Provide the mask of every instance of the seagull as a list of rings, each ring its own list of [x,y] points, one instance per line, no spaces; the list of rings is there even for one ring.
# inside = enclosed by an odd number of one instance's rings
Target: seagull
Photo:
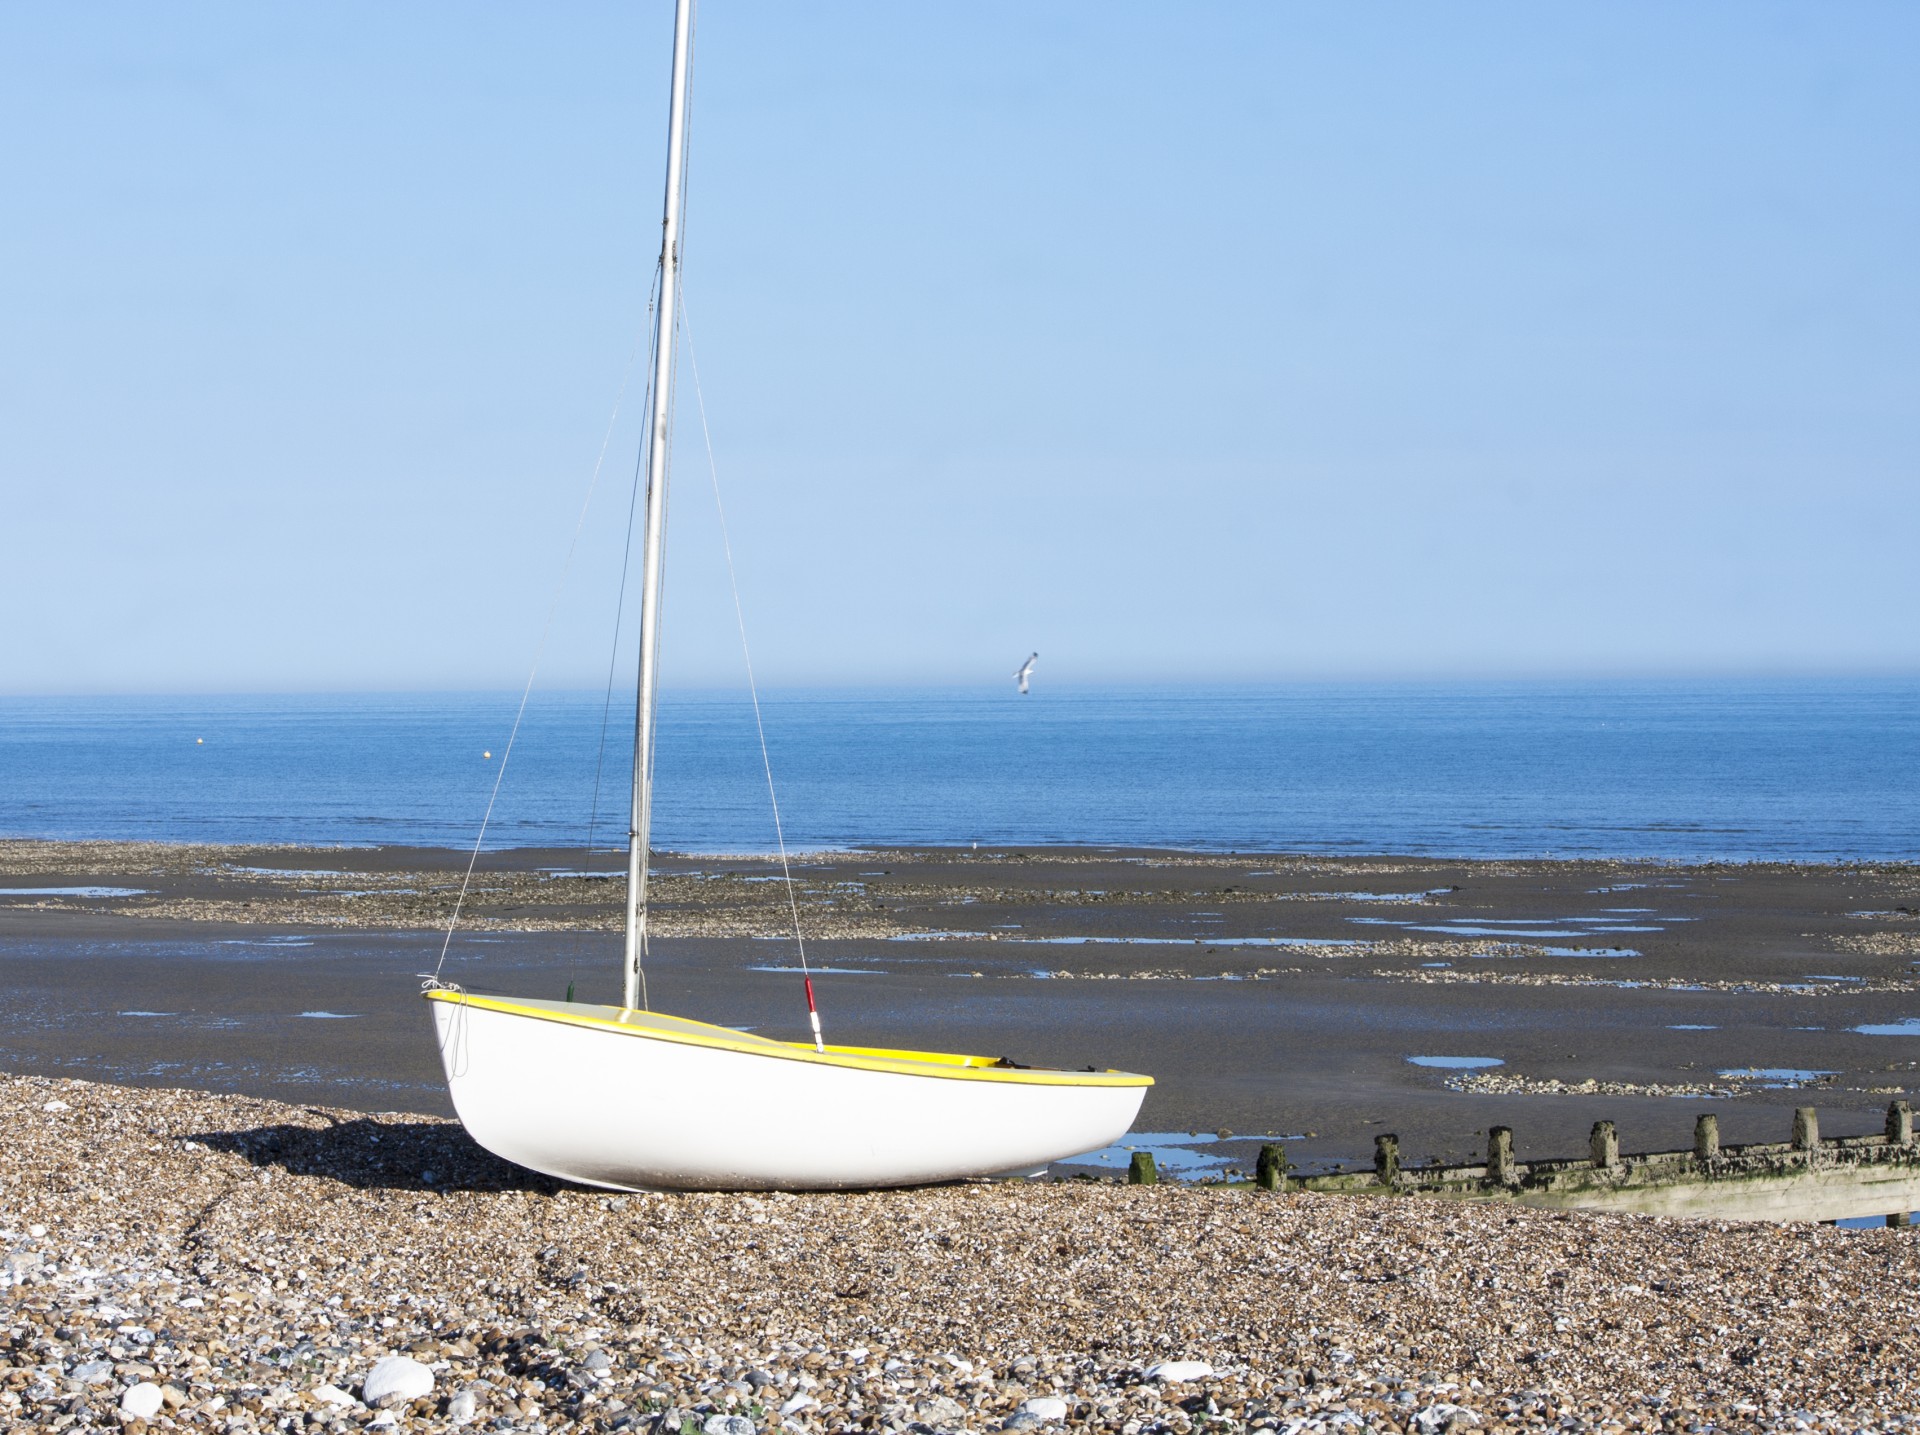
[[[1029,694],[1029,684],[1030,676],[1040,654],[1036,652],[1031,654],[1019,669],[1013,675],[1017,682],[1019,692],[1023,695]]]

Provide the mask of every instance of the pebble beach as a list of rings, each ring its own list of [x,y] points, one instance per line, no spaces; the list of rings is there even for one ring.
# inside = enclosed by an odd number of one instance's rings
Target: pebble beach
[[[1909,1232],[1703,1222],[1086,1180],[1011,1183],[846,1195],[617,1194],[558,1186],[493,1160],[449,1121],[36,1076],[1,1077],[0,1420],[16,1428],[253,1431],[431,1430],[804,1432],[1072,1428],[1140,1435],[1150,1431],[1899,1429],[1920,1423],[1920,1247]]]

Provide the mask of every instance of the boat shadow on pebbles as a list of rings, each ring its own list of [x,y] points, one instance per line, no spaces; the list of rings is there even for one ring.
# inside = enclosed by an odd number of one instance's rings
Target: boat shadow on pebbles
[[[278,1123],[238,1130],[197,1133],[188,1138],[184,1147],[238,1155],[257,1168],[277,1170],[292,1175],[323,1177],[354,1188],[395,1191],[492,1192],[515,1190],[552,1194],[574,1186],[528,1170],[493,1155],[475,1142],[459,1124],[429,1119],[369,1118],[330,1119],[331,1125],[314,1127]]]
[[[316,1108],[310,1114],[331,1120],[330,1126],[313,1127],[284,1123],[234,1130],[196,1132],[182,1140],[182,1150],[238,1155],[259,1171],[332,1180],[354,1189],[448,1194],[519,1191],[548,1195],[571,1191],[612,1195],[618,1193],[540,1174],[497,1157],[478,1144],[459,1124],[430,1118],[368,1117],[340,1119]],[[932,1190],[975,1184],[970,1181],[926,1183],[911,1189]],[[838,1194],[854,1194],[865,1188],[851,1188]]]

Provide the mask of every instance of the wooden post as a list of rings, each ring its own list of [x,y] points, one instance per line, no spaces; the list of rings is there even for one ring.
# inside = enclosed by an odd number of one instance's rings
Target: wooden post
[[[1282,1146],[1277,1144],[1266,1144],[1261,1147],[1257,1158],[1255,1172],[1255,1185],[1262,1190],[1275,1191],[1284,1190],[1288,1160]]]
[[[1699,1115],[1696,1120],[1694,1140],[1694,1154],[1700,1162],[1710,1162],[1719,1158],[1720,1144],[1717,1115],[1709,1113]]]
[[[1128,1176],[1128,1184],[1149,1185],[1157,1183],[1157,1168],[1155,1159],[1149,1151],[1135,1151],[1132,1156]]]
[[[1512,1145],[1512,1129],[1505,1126],[1496,1126],[1489,1129],[1487,1164],[1487,1179],[1490,1184],[1506,1186],[1516,1183]]]
[[[1379,1134],[1375,1138],[1374,1167],[1377,1179],[1384,1185],[1393,1185],[1399,1173],[1398,1139],[1396,1134]]]
[[[1590,1136],[1590,1152],[1593,1165],[1601,1169],[1610,1169],[1619,1164],[1619,1143],[1615,1124],[1611,1119],[1594,1122]]]
[[[1905,1146],[1913,1143],[1913,1115],[1910,1103],[1905,1100],[1895,1100],[1889,1104],[1886,1116],[1886,1137],[1889,1143]]]
[[[1795,1150],[1811,1152],[1817,1149],[1820,1143],[1818,1124],[1817,1109],[1813,1107],[1799,1107],[1794,1110],[1792,1145]]]

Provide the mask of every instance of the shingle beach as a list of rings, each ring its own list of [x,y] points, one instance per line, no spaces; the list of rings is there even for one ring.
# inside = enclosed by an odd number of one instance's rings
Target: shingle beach
[[[1072,1181],[846,1195],[615,1195],[555,1186],[492,1160],[450,1122],[41,1077],[0,1077],[5,1160],[0,1180],[0,1421],[24,1428],[299,1430],[484,1428],[534,1430],[982,1430],[1060,1425],[1133,1434],[1152,1430],[1894,1428],[1920,1411],[1920,1246],[1909,1232],[1669,1221],[1385,1200]],[[392,1386],[385,1409],[363,1402]]]

